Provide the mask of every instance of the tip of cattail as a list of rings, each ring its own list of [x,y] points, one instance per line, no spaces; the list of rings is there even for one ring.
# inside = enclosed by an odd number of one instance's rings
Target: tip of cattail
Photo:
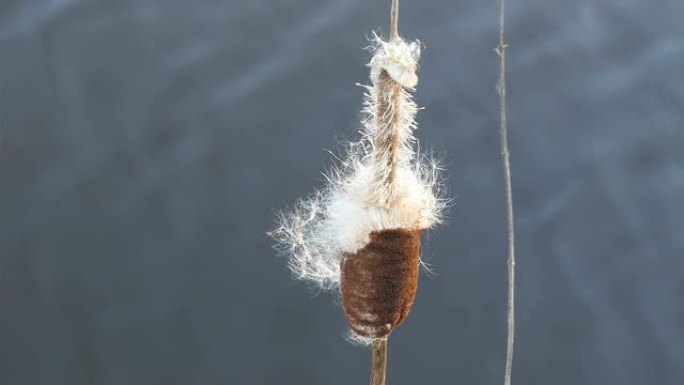
[[[418,61],[420,57],[420,43],[417,41],[409,42],[399,37],[386,41],[382,40],[379,36],[374,35],[374,55],[369,65],[371,68],[371,77],[374,82],[379,78],[381,71],[386,71],[392,79],[407,89],[414,89],[418,82],[417,69],[418,71]]]

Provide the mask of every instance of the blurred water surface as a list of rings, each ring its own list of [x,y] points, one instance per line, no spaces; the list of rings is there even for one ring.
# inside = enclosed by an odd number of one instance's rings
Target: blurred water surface
[[[321,172],[341,139],[356,137],[362,89],[354,85],[367,80],[368,38],[372,30],[386,31],[389,1],[328,0],[230,1],[204,0],[3,0],[0,8],[0,384],[346,384],[367,382],[368,352],[344,341],[345,323],[336,300],[290,280],[284,261],[276,258],[264,233],[273,226],[274,209],[286,206],[322,182]],[[508,7],[511,147],[518,228],[518,335],[514,384],[680,384],[684,383],[684,127],[684,41],[684,2],[621,0],[550,2],[511,0]],[[496,383],[502,380],[505,336],[505,229],[496,117],[496,1],[427,1],[402,3],[402,33],[425,43],[417,102],[426,108],[419,114],[421,145],[443,153],[448,167],[447,186],[455,199],[448,224],[429,236],[423,253],[436,274],[423,275],[414,313],[390,341],[390,384]]]

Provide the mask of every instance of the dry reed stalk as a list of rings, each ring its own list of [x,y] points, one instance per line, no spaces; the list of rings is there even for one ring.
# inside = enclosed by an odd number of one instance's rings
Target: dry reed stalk
[[[507,264],[508,284],[507,307],[507,342],[504,384],[510,385],[512,374],[515,332],[515,235],[510,155],[508,143],[507,109],[506,100],[506,51],[507,45],[505,41],[505,0],[500,0],[499,15],[499,41],[496,50],[500,60],[499,76],[497,88],[499,99],[501,150],[501,156],[504,173],[506,204],[507,238]]]

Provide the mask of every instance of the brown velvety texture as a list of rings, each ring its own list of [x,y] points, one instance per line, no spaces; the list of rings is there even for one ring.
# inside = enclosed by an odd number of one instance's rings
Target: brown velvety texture
[[[419,259],[421,230],[392,229],[372,232],[370,236],[370,242],[356,253],[345,255],[341,265],[341,286],[343,305],[347,319],[353,331],[360,336],[371,338],[380,338],[386,336],[397,326],[405,320],[411,309],[416,295],[419,271]]]

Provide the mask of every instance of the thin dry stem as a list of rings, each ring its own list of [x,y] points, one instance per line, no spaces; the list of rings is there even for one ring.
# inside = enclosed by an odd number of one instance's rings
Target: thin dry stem
[[[501,155],[504,172],[506,203],[507,235],[508,292],[507,305],[507,341],[506,360],[504,384],[511,385],[514,348],[515,326],[515,237],[513,203],[512,184],[510,160],[510,154],[508,143],[507,111],[506,100],[506,71],[505,66],[506,62],[505,25],[505,0],[500,0],[499,27],[499,41],[496,51],[500,59],[500,69],[497,89],[499,97],[500,116]]]
[[[395,40],[399,38],[398,26],[399,20],[399,0],[392,0],[391,7],[390,30],[390,39]]]
[[[380,74],[377,86],[377,96],[378,103],[376,111],[376,128],[377,132],[375,145],[378,154],[387,153],[387,167],[390,171],[386,174],[384,182],[385,186],[390,189],[396,174],[396,162],[399,143],[395,128],[399,124],[403,89],[401,84],[393,80],[389,74],[383,70]],[[372,344],[370,385],[385,385],[387,370],[387,351],[388,337],[373,340]],[[399,37],[398,27],[399,9],[399,0],[392,0],[391,7],[390,30],[390,41],[396,41]],[[391,202],[382,202],[389,206]]]
[[[370,385],[385,385],[386,381],[387,365],[387,353],[388,337],[373,340],[372,345],[371,370],[371,378]]]

